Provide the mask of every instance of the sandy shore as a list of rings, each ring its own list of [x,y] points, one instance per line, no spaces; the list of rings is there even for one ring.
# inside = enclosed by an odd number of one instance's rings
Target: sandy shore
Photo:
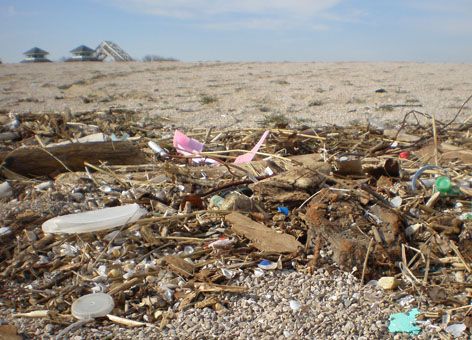
[[[0,109],[4,111],[30,112],[107,110],[111,107],[123,107],[155,117],[162,117],[178,125],[207,127],[211,125],[219,127],[253,126],[265,115],[276,113],[286,115],[292,122],[304,122],[308,124],[333,123],[342,124],[354,120],[397,120],[412,109],[435,115],[437,119],[444,120],[453,116],[472,91],[472,64],[372,63],[169,63],[68,63],[0,65]],[[465,118],[470,115],[470,108],[466,107],[461,116]],[[385,89],[382,93],[375,91]]]

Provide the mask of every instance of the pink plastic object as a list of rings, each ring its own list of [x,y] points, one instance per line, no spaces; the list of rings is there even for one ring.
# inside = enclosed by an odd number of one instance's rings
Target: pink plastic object
[[[193,155],[197,154],[203,151],[204,145],[196,140],[191,138],[190,138],[181,132],[177,130],[175,130],[173,141],[173,146],[178,150],[176,151],[186,156]]]
[[[269,131],[265,131],[261,138],[255,146],[253,147],[251,151],[245,154],[238,156],[234,162],[234,164],[241,164],[251,162],[260,148],[264,142],[269,133]]]

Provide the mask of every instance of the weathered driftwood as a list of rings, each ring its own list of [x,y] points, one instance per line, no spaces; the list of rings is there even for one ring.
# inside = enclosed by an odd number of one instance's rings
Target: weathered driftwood
[[[324,177],[315,170],[305,167],[298,167],[283,173],[260,181],[249,186],[258,197],[263,197],[266,201],[273,202],[297,202],[305,200],[313,193],[317,191],[320,185],[324,181]]]
[[[53,176],[63,172],[72,171],[79,171],[84,169],[84,161],[94,165],[98,165],[103,162],[113,165],[138,164],[142,164],[146,162],[145,156],[138,147],[129,142],[94,142],[92,143],[73,143],[49,148],[31,147],[18,148],[7,155],[3,161],[2,167],[10,171],[20,175],[30,177]]]
[[[293,253],[298,251],[298,249],[302,247],[302,244],[295,239],[292,235],[277,232],[269,228],[262,224],[256,222],[238,212],[233,212],[225,217],[226,221],[232,225],[232,230],[237,234],[245,237],[250,240],[254,247],[261,251],[276,253]]]

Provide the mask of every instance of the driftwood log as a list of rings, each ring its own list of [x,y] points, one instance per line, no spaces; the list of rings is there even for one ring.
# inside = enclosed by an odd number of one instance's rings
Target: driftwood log
[[[103,162],[112,165],[144,164],[146,161],[144,153],[136,146],[129,142],[93,142],[89,143],[74,143],[47,148],[35,147],[25,147],[16,149],[5,156],[2,163],[2,171],[7,178],[9,173],[18,174],[27,177],[41,177],[46,176],[53,177],[60,173],[69,171],[80,171],[84,169],[84,161],[94,165],[98,165]]]

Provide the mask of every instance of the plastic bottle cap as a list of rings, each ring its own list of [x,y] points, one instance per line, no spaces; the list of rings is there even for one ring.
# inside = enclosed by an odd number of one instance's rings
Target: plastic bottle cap
[[[114,303],[113,299],[110,295],[103,293],[96,293],[82,296],[73,303],[71,309],[72,315],[78,319],[89,319],[99,317],[104,317],[112,311],[114,307]]]
[[[436,185],[437,190],[442,193],[448,193],[451,189],[452,188],[451,181],[448,177],[444,176],[441,176],[437,178],[435,183]]]
[[[399,153],[399,157],[402,159],[408,159],[410,155],[411,154],[407,151],[404,151]]]

